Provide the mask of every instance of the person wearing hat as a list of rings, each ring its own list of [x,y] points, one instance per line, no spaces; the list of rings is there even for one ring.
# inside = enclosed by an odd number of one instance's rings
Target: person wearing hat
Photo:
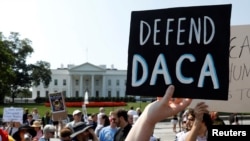
[[[29,127],[31,126],[24,124],[26,125],[21,125],[18,129],[18,131],[14,133],[13,138],[17,141],[26,141],[29,140],[27,139],[32,140],[32,138],[36,136],[36,132],[33,127]]]
[[[41,129],[41,122],[37,120],[35,121],[34,121],[32,126],[35,130],[36,131],[36,135],[33,139],[33,141],[38,141],[43,135],[43,131]]]
[[[93,130],[91,125],[88,125],[83,122],[80,122],[76,123],[73,127],[73,134],[70,135],[70,138],[74,141],[89,141],[87,140],[92,139],[92,141],[98,141],[98,138],[94,132],[94,130]]]
[[[75,124],[82,121],[82,112],[81,111],[77,109],[78,110],[73,111],[73,115],[72,113],[73,117],[73,121],[70,122],[66,124],[66,127],[68,127],[72,129]]]
[[[54,138],[55,133],[56,129],[53,125],[48,124],[44,126],[46,127],[43,128],[43,136],[38,140],[41,141],[49,141],[50,138]]]

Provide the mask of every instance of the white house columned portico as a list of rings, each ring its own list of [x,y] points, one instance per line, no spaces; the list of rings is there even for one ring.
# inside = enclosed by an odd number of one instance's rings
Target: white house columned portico
[[[112,67],[107,69],[105,65],[100,66],[96,66],[89,63],[85,63],[77,66],[70,65],[66,68],[61,67],[57,69],[52,69],[52,80],[46,89],[42,84],[36,87],[32,87],[32,98],[41,97],[46,97],[49,93],[58,92],[62,92],[65,97],[76,97],[83,98],[86,91],[88,91],[89,97],[114,97],[112,96],[125,97],[126,79],[127,74],[126,70],[117,70]]]

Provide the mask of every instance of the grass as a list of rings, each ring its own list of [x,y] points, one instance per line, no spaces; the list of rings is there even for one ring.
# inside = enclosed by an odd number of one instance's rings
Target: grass
[[[50,107],[47,107],[43,104],[36,104],[38,103],[30,104],[25,104],[21,103],[23,104],[10,104],[0,105],[0,114],[1,118],[3,114],[3,109],[6,107],[19,107],[28,108],[29,110],[29,112],[31,112],[33,108],[37,108],[40,115],[40,116],[44,116],[46,112],[50,110]],[[138,107],[140,107],[142,111],[143,111],[146,106],[146,105],[150,104],[147,102],[137,102],[133,103],[127,103],[127,106],[117,107],[104,107],[105,109],[106,114],[109,114],[110,111],[113,111],[119,108],[123,108],[127,110],[132,106],[133,106],[135,110]],[[99,107],[90,107],[86,106],[87,108],[87,112],[88,114],[97,113],[99,112]],[[66,109],[68,112],[68,114],[72,114],[74,110],[78,109],[81,110],[82,110],[82,107],[67,107]]]

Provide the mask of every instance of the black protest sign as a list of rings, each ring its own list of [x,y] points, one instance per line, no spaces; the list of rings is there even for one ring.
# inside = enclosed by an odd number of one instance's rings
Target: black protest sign
[[[203,99],[226,100],[228,99],[229,78],[229,50],[230,32],[231,4],[227,4],[223,5],[200,6],[190,7],[183,7],[175,8],[140,11],[133,11],[131,15],[130,35],[129,40],[127,78],[126,95],[157,96],[163,96],[167,87],[172,84],[176,87],[174,97],[181,97]]]

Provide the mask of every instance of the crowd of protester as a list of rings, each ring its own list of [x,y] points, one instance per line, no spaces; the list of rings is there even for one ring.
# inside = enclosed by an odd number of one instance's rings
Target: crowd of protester
[[[53,121],[52,114],[49,110],[43,116],[39,114],[39,109],[33,108],[31,112],[28,108],[24,109],[23,119],[23,123],[17,122],[4,122],[0,129],[0,141],[47,141],[53,138],[57,138],[63,141],[83,141],[87,140],[100,141],[123,141],[126,137],[130,130],[132,126],[141,114],[142,112],[140,108],[134,110],[134,106],[127,110],[125,109],[118,109],[114,111],[108,111],[106,112],[104,107],[100,107],[99,111],[90,115],[87,121],[85,119],[82,111],[77,109],[72,114],[72,120],[68,119],[64,122],[60,121]]]
[[[48,111],[42,117],[39,113],[39,109],[34,108],[30,113],[28,108],[24,108],[23,123],[17,122],[10,122],[4,123],[0,130],[0,141],[48,141],[52,138],[57,138],[63,141],[86,141],[90,140],[95,141],[127,141],[140,139],[141,140],[157,141],[158,139],[154,135],[154,124],[167,117],[172,117],[171,122],[173,125],[173,130],[176,134],[175,140],[178,141],[206,140],[208,128],[213,125],[226,125],[224,121],[220,117],[218,112],[211,111],[209,112],[205,103],[199,103],[193,108],[186,108],[191,102],[191,100],[184,100],[178,103],[172,101],[171,97],[174,90],[169,88],[164,97],[151,103],[145,108],[143,112],[138,108],[130,107],[130,109],[118,109],[114,111],[105,111],[106,108],[100,107],[99,112],[91,114],[86,121],[81,110],[75,110],[72,114],[73,118],[72,121],[68,119],[64,122],[52,120],[52,114]],[[237,113],[232,113],[229,118],[229,125],[238,125],[239,123]],[[156,115],[155,114],[156,111],[163,111]]]

